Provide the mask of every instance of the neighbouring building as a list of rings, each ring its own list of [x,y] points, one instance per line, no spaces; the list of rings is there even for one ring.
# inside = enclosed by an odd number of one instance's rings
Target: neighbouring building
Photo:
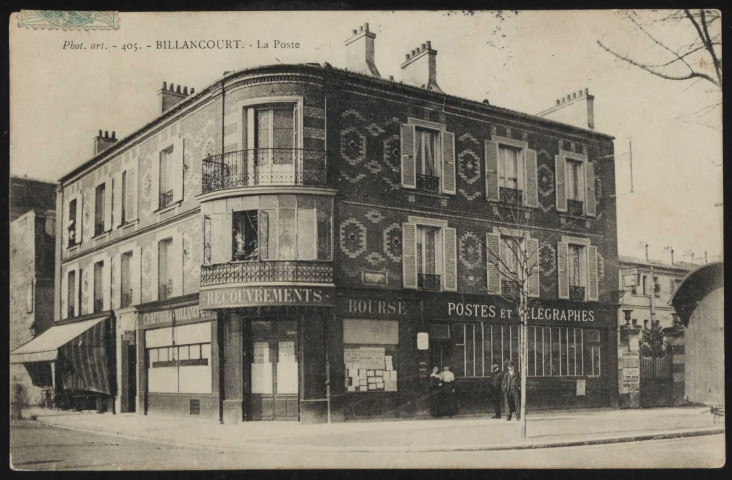
[[[700,266],[688,274],[675,292],[670,302],[676,310],[682,325],[686,328],[684,349],[685,365],[684,371],[685,387],[685,399],[690,402],[720,407],[725,405],[725,384],[724,279],[724,263],[716,262]]]
[[[9,270],[9,315],[10,349],[14,350],[49,328],[53,319],[55,233],[55,184],[14,176],[10,180]],[[19,392],[30,404],[37,404],[41,398],[42,389],[34,385],[28,372],[33,373],[32,366],[28,370],[19,364],[10,364],[11,393]]]
[[[687,274],[699,265],[683,262],[670,264],[652,260],[645,260],[633,257],[619,256],[618,267],[620,271],[619,280],[619,290],[622,291],[621,306],[618,315],[618,324],[622,325],[626,322],[624,310],[632,310],[631,317],[631,324],[640,326],[648,329],[654,327],[666,328],[674,326],[674,310],[669,301]]]
[[[55,314],[57,334],[49,343],[73,350],[77,331],[107,325],[113,340],[102,330],[96,336],[99,367],[92,373],[81,371],[70,352],[56,384],[58,389],[91,388],[105,398],[115,398],[117,411],[205,416],[227,422],[280,419],[312,422],[427,415],[427,375],[432,364],[452,366],[463,413],[488,411],[486,392],[491,361],[518,361],[519,322],[512,291],[488,258],[515,246],[532,249],[539,264],[530,277],[529,408],[612,406],[617,403],[617,251],[613,139],[608,135],[444,93],[437,83],[436,52],[428,41],[405,55],[402,82],[380,77],[373,57],[375,36],[365,24],[347,40],[348,68],[314,64],[260,66],[231,72],[200,91],[165,83],[159,92],[162,115],[139,130],[114,142],[59,180]],[[530,237],[523,247],[502,232],[507,211],[515,212]]]

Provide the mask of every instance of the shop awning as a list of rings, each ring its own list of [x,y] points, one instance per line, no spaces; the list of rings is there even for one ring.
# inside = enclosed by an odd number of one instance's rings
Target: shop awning
[[[10,353],[10,364],[18,364],[34,362],[55,361],[58,357],[58,349],[65,345],[108,318],[109,317],[102,317],[84,321],[55,326],[52,327],[37,337]]]

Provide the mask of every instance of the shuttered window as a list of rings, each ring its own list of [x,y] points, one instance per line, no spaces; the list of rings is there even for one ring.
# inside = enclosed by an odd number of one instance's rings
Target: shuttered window
[[[445,126],[437,123],[424,121],[417,119],[410,119],[409,123],[401,125],[401,185],[405,188],[448,194],[455,194],[456,188],[454,133],[446,131]]]
[[[594,164],[588,161],[587,156],[563,151],[555,157],[556,207],[558,212],[567,212],[573,215],[596,216],[596,205],[595,172]]]
[[[457,291],[457,246],[455,229],[443,225],[439,226],[441,222],[431,222],[425,219],[423,224],[416,220],[412,222],[405,222],[402,226],[403,282],[404,288],[419,289],[431,291]]]
[[[597,301],[599,296],[599,284],[597,258],[597,247],[590,245],[588,241],[580,239],[573,240],[565,238],[565,240],[558,242],[557,247],[558,282],[559,298],[577,301]]]
[[[536,151],[528,148],[527,142],[494,135],[485,144],[486,200],[495,201],[532,207],[538,207],[538,195]]]

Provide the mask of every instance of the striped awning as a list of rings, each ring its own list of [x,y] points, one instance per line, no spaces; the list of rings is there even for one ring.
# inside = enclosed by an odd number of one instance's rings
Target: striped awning
[[[24,364],[55,361],[60,382],[64,390],[83,390],[111,394],[110,362],[114,361],[114,345],[110,343],[112,326],[108,316],[83,321],[54,326],[26,344],[11,352],[10,359],[11,363]]]

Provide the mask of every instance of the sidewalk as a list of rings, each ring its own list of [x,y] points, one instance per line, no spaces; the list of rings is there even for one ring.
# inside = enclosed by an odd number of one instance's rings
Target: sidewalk
[[[536,413],[529,417],[527,427],[528,439],[520,439],[520,423],[516,421],[496,420],[483,416],[432,419],[353,422],[330,424],[302,425],[295,422],[254,422],[235,425],[223,425],[201,418],[157,415],[76,413],[39,410],[24,411],[26,419],[35,414],[39,422],[63,428],[110,434],[172,445],[222,450],[271,451],[276,447],[290,451],[349,452],[411,452],[528,449],[613,443],[724,433],[724,424],[712,425],[712,415],[702,407],[686,407],[643,410],[623,410],[609,409],[562,411]]]

